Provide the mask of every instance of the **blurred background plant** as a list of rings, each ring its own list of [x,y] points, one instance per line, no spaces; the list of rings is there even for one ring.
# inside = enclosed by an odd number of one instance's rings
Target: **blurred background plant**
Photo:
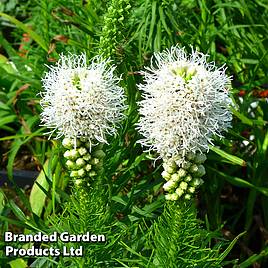
[[[109,240],[105,245],[85,245],[88,258],[32,258],[7,259],[1,250],[1,266],[24,267],[32,263],[32,267],[56,267],[76,265],[82,267],[159,267],[161,258],[165,259],[166,251],[159,251],[155,258],[153,249],[159,242],[163,249],[168,248],[167,231],[163,229],[165,218],[161,224],[153,224],[162,212],[164,205],[162,192],[161,165],[150,158],[136,142],[139,137],[135,129],[135,124],[138,120],[137,105],[140,95],[135,85],[143,80],[138,71],[148,64],[154,51],[160,51],[176,43],[190,51],[192,46],[210,55],[209,59],[220,65],[226,63],[229,75],[233,77],[233,97],[235,104],[233,126],[223,139],[216,142],[217,146],[211,148],[206,165],[207,175],[196,199],[199,218],[205,222],[206,229],[188,241],[181,242],[185,249],[185,259],[163,264],[167,267],[209,267],[204,265],[225,259],[225,263],[215,262],[215,267],[266,267],[268,251],[268,177],[267,160],[268,136],[267,132],[268,108],[268,81],[267,77],[268,63],[268,6],[265,0],[248,1],[210,0],[177,0],[99,1],[93,0],[17,1],[0,2],[0,150],[1,154],[0,169],[7,172],[10,186],[3,185],[0,192],[0,225],[1,233],[7,230],[26,233],[31,230],[47,232],[67,230],[71,233],[84,232],[89,229],[93,232],[106,234]],[[70,188],[61,161],[61,147],[57,142],[49,140],[43,135],[47,130],[39,126],[41,78],[48,65],[57,61],[60,53],[75,53],[86,52],[89,58],[99,53],[111,57],[123,79],[121,84],[125,89],[129,106],[127,116],[115,139],[110,139],[106,149],[105,174],[106,182],[102,190],[107,196],[106,207],[101,207],[100,193],[92,192],[92,211],[88,211],[88,215],[94,215],[94,211],[104,211],[104,217],[88,217],[83,221],[79,220],[75,206],[70,206]],[[16,170],[38,171],[38,175],[32,187],[18,187],[14,182]],[[191,244],[198,237],[208,243],[199,244],[202,263],[188,262],[191,257]],[[185,219],[189,226],[199,226],[199,223]],[[164,233],[162,241],[153,239]],[[238,242],[230,244],[226,249],[226,240]],[[206,255],[208,245],[212,247],[211,253]],[[246,231],[238,241],[234,238]],[[4,244],[1,240],[0,246],[3,250]],[[72,203],[78,204],[73,196]],[[182,232],[177,237],[186,236]],[[176,248],[170,256],[178,252]],[[168,212],[164,217],[169,218]]]

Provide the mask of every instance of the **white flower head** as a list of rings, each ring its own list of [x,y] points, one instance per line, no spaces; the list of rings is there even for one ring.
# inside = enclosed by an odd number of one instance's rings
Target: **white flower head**
[[[181,48],[176,46],[161,53],[155,53],[150,67],[143,73],[145,77],[145,82],[139,85],[139,89],[143,92],[143,100],[139,102],[141,116],[137,128],[144,137],[139,143],[150,148],[148,150],[156,150],[160,155],[164,159],[174,158],[179,165],[183,162],[187,153],[192,153],[208,151],[208,145],[212,143],[213,136],[216,135],[222,137],[220,133],[230,127],[232,116],[229,108],[231,101],[228,90],[230,86],[230,79],[225,73],[226,69],[224,66],[217,68],[213,62],[207,62],[207,55],[194,51],[189,55]]]
[[[113,74],[115,66],[108,66],[109,60],[104,61],[99,57],[93,58],[90,65],[87,64],[85,54],[77,55],[68,54],[67,56],[61,55],[59,60],[55,66],[48,66],[49,70],[42,79],[44,91],[41,94],[42,98],[40,103],[43,109],[41,116],[42,125],[52,128],[51,135],[55,132],[57,132],[56,138],[65,137],[74,139],[81,138],[88,140],[90,143],[99,142],[106,142],[106,134],[112,135],[116,133],[115,124],[122,119],[125,108],[124,102],[125,100],[123,89],[118,85],[120,79]]]

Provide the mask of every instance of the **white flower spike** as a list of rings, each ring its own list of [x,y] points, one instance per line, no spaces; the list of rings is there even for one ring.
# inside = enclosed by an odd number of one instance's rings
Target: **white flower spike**
[[[191,55],[187,55],[184,50],[176,46],[168,50],[154,54],[155,61],[152,61],[151,67],[146,69],[143,73],[145,76],[145,83],[139,85],[139,89],[143,92],[143,100],[139,102],[141,118],[138,123],[138,129],[144,137],[139,143],[150,148],[148,150],[156,150],[163,159],[174,159],[178,165],[181,165],[185,160],[187,154],[208,151],[208,145],[212,143],[213,134],[221,137],[221,132],[227,129],[230,125],[232,117],[229,107],[231,103],[228,90],[230,86],[230,79],[225,73],[226,69],[224,66],[217,68],[214,63],[207,62],[207,56],[197,51],[192,51]]]
[[[106,143],[106,134],[111,135],[116,134],[115,124],[123,118],[123,112],[126,108],[124,104],[125,100],[124,91],[117,83],[121,80],[113,74],[115,67],[107,64],[110,61],[104,61],[99,57],[93,58],[90,65],[86,65],[86,54],[76,55],[68,54],[67,56],[61,55],[59,60],[55,66],[49,66],[49,70],[42,79],[44,91],[41,94],[42,98],[41,103],[43,110],[41,114],[41,121],[43,125],[52,128],[51,135],[57,131],[56,139],[63,136],[75,140],[81,138],[86,139],[91,144],[95,142]]]

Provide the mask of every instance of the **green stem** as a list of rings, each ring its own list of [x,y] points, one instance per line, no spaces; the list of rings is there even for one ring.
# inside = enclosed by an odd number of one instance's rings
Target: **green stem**
[[[166,203],[163,214],[161,215],[156,224],[154,224],[154,236],[155,256],[153,261],[154,267],[207,267],[222,267],[215,262],[215,256],[219,251],[209,248],[210,238],[209,232],[202,228],[196,217],[196,208],[192,201],[185,202],[183,199],[176,202],[170,201]]]

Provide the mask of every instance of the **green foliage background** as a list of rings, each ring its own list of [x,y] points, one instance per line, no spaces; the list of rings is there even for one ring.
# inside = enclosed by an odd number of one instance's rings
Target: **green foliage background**
[[[61,0],[15,1],[0,2],[0,132],[1,168],[7,170],[10,181],[13,182],[13,170],[23,155],[29,155],[34,166],[30,168],[39,170],[40,174],[30,193],[14,185],[16,197],[12,198],[6,188],[0,190],[0,233],[18,228],[20,232],[41,231],[45,233],[67,230],[71,233],[83,233],[87,231],[106,234],[108,238],[107,244],[85,244],[86,258],[57,258],[7,259],[1,251],[1,266],[27,267],[27,263],[35,267],[239,267],[267,267],[268,190],[267,157],[268,140],[267,127],[268,114],[267,91],[268,3],[264,0],[252,1],[208,0],[174,1],[147,0],[65,1]],[[154,163],[136,142],[139,137],[134,126],[138,119],[137,102],[141,97],[135,85],[143,80],[138,72],[149,64],[153,52],[162,50],[175,44],[184,47],[190,52],[192,47],[210,55],[210,59],[220,65],[226,63],[229,75],[233,77],[233,98],[235,102],[233,128],[226,134],[224,140],[216,140],[217,147],[212,147],[207,160],[205,182],[194,204],[165,204],[162,193],[161,162]],[[116,137],[111,139],[106,147],[105,175],[101,182],[97,181],[90,189],[90,209],[85,212],[74,195],[61,159],[61,146],[55,141],[47,140],[44,134],[46,129],[39,126],[41,78],[47,67],[58,59],[60,53],[77,53],[86,52],[89,59],[98,54],[112,59],[122,77],[122,85],[125,89],[129,108]],[[236,236],[246,231],[234,247]],[[29,41],[22,40],[22,33],[28,33]],[[198,216],[204,223],[197,222],[195,206],[198,208]],[[22,42],[25,52],[18,53]],[[0,248],[6,245],[1,241]]]

